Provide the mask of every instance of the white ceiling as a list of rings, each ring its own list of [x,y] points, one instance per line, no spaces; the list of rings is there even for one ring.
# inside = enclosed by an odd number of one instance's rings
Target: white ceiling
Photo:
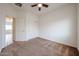
[[[21,8],[16,6],[13,4],[12,5],[15,9],[20,10],[27,11],[37,14],[37,15],[49,12],[58,8],[68,5],[68,3],[44,3],[49,5],[49,7],[48,8],[42,7],[41,11],[38,11],[38,7],[32,7],[30,6],[34,3],[23,3],[23,6]]]

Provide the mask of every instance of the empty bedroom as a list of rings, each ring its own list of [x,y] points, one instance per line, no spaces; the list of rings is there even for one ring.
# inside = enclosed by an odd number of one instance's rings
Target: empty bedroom
[[[79,56],[79,16],[78,18],[79,14],[79,4],[77,3],[0,3],[0,56]]]

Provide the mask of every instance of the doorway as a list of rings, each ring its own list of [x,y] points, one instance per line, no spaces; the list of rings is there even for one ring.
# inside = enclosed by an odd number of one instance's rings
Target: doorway
[[[6,45],[8,45],[12,43],[14,40],[15,42],[14,38],[15,40],[15,18],[11,17],[8,17],[8,15],[5,19],[5,35]]]

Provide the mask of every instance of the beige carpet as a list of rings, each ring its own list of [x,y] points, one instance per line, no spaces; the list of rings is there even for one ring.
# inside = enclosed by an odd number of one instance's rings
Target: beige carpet
[[[8,46],[3,49],[1,54],[0,55],[5,56],[71,56],[69,55],[73,56],[76,55],[77,57],[78,53],[77,49],[72,47],[61,44],[51,41],[40,38],[34,38],[34,39],[27,41],[21,41],[15,42],[12,44]]]

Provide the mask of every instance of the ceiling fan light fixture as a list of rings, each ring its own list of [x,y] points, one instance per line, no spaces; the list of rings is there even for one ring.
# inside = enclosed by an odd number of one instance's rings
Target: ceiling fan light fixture
[[[36,3],[38,4],[34,4],[30,6],[33,7],[37,6],[39,11],[41,11],[42,6],[43,7],[47,8],[49,6],[46,4],[40,3]]]
[[[41,7],[42,7],[42,4],[39,4],[36,6]]]
[[[22,3],[15,3],[16,6],[21,7],[22,7]]]

